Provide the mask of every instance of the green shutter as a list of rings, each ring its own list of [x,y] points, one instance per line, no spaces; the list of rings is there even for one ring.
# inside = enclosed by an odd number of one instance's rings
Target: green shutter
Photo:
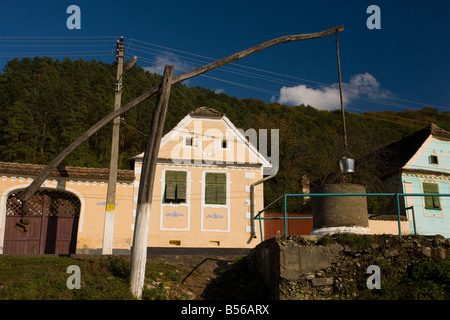
[[[176,195],[176,199],[181,202],[183,202],[186,200],[187,180],[186,182],[187,172],[185,171],[176,171],[177,188]]]
[[[437,209],[440,209],[441,208],[440,204],[440,200],[439,197],[435,196],[432,197],[433,201],[433,207]]]
[[[216,187],[216,203],[219,204],[226,204],[226,185],[224,184],[217,184]]]
[[[165,196],[165,201],[185,202],[186,198],[187,182],[186,183],[187,172],[183,171],[166,171],[166,175],[165,177],[166,181]]]
[[[170,181],[172,182],[176,181],[176,173],[178,172],[174,171],[166,171],[166,181]]]
[[[177,185],[176,196],[177,194],[177,200],[181,201],[185,201],[186,199],[186,183],[184,182],[178,182]]]
[[[435,196],[425,196],[425,208],[432,209],[440,209],[440,204],[439,197]],[[423,186],[423,193],[428,194],[426,193],[434,194],[438,194],[439,192],[438,184],[434,183],[425,183],[424,181]]]
[[[215,202],[215,185],[213,184],[206,184],[205,193],[205,203],[208,204],[214,204]]]
[[[224,173],[219,173],[217,174],[216,175],[216,183],[225,184],[226,184],[226,174]]]
[[[206,173],[205,180],[206,184],[213,183],[215,183],[215,174],[213,173]]]
[[[176,183],[172,182],[168,182],[166,183],[165,198],[167,200],[175,200],[176,198],[175,193],[176,195]]]
[[[205,173],[205,204],[226,204],[226,187],[227,183],[226,182],[227,178],[225,173]]]
[[[188,174],[184,171],[178,171],[174,172],[176,173],[176,181],[179,182],[186,183],[186,174]]]

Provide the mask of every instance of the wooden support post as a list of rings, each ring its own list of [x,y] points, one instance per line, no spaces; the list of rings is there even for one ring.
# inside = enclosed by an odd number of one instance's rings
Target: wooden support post
[[[58,165],[80,145],[108,123],[118,116],[126,112],[152,96],[158,92],[159,87],[154,87],[143,93],[143,94],[119,109],[112,112],[100,120],[64,149],[34,180],[26,190],[18,195],[19,199],[26,201],[36,192],[45,180]],[[314,33],[295,35],[290,35],[281,37],[271,40],[234,54],[173,78],[172,83],[173,84],[186,80],[229,63],[234,62],[252,54],[272,46],[284,43],[306,40],[324,37],[344,30],[344,26],[339,26],[323,31]]]
[[[165,121],[173,76],[174,66],[166,65],[164,73],[158,101],[154,111],[152,123],[148,137],[146,148],[144,156],[140,180],[133,243],[131,254],[130,287],[132,293],[137,299],[141,299],[144,282],[146,262],[147,258],[147,247],[149,224],[151,209],[154,180],[159,149]]]
[[[113,120],[113,127],[111,148],[110,165],[108,184],[107,190],[106,205],[103,236],[102,254],[112,254],[113,244],[114,221],[116,190],[117,175],[118,157],[119,145],[120,115]],[[123,36],[117,44],[117,72],[116,77],[115,100],[114,110],[118,110],[121,106],[122,81],[124,49]]]

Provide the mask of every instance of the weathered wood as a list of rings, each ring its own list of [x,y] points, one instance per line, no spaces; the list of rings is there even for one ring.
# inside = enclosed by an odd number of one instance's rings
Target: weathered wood
[[[273,39],[257,45],[248,49],[242,51],[229,56],[206,65],[198,68],[189,72],[183,74],[174,78],[173,83],[176,83],[188,79],[206,72],[229,63],[231,63],[272,46],[284,43],[293,42],[318,38],[324,37],[344,30],[344,26],[340,26],[324,31],[314,33],[295,35],[289,35]]]
[[[20,194],[19,198],[24,201],[28,200],[39,188],[52,171],[69,155],[79,146],[104,126],[115,118],[126,112],[145,100],[149,98],[159,91],[159,87],[154,87],[147,91],[137,98],[119,109],[112,112],[99,121],[74,141],[57,156],[34,180],[25,191]],[[196,76],[224,65],[239,60],[252,54],[272,46],[285,43],[324,37],[344,30],[344,26],[339,26],[331,29],[319,32],[306,34],[294,35],[289,35],[270,40],[250,48],[234,54],[173,78],[172,85]]]
[[[336,46],[337,59],[338,73],[339,86],[340,100],[341,112],[342,116],[343,128],[343,132],[344,152],[348,154],[348,146],[347,135],[345,119],[345,115],[343,99],[342,87],[341,72],[340,61],[339,48],[338,35],[336,31],[336,42],[335,40]]]
[[[130,277],[130,288],[133,295],[137,298],[141,298],[145,275],[145,270],[147,255],[147,246],[149,225],[152,201],[153,186],[157,160],[167,112],[172,80],[174,71],[174,66],[166,65],[159,97],[157,105],[154,111],[152,125],[149,132],[146,148],[144,155],[140,180],[133,243],[131,256]]]
[[[112,120],[149,98],[159,91],[159,87],[154,87],[126,105],[112,112],[103,118],[90,128],[74,141],[59,154],[47,166],[34,180],[25,191],[20,194],[19,198],[24,201],[28,200],[39,188],[45,180],[57,166],[79,146]]]
[[[116,117],[113,121],[112,139],[111,148],[110,163],[109,176],[107,190],[103,236],[102,250],[102,254],[112,254],[113,248],[114,219],[115,211],[116,186],[117,178],[117,171],[119,147],[120,121],[120,117]],[[117,44],[117,70],[116,77],[115,100],[114,110],[120,109],[121,105],[122,83],[124,49],[123,36]]]

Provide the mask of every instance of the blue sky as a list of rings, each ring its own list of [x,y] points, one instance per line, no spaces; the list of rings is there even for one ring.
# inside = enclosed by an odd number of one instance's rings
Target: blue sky
[[[450,111],[450,43],[450,29],[447,22],[450,12],[450,1],[376,1],[354,0],[328,1],[244,1],[135,1],[84,1],[80,0],[58,1],[3,0],[0,5],[0,67],[15,56],[44,56],[95,59],[110,62],[116,60],[113,53],[117,39],[121,36],[125,38],[126,59],[137,56],[139,65],[151,71],[160,72],[165,63],[174,64],[178,73],[185,72],[212,61],[280,36],[321,31],[343,24],[346,30],[339,34],[341,65],[346,110],[354,112],[369,110],[414,110],[429,106],[445,111]],[[254,98],[291,105],[308,104],[320,109],[339,109],[338,81],[335,42],[334,35],[324,38],[280,45],[262,51],[228,66],[187,81],[188,86],[202,86],[240,98]],[[66,11],[70,5],[77,5],[81,10],[81,29],[68,30],[66,22],[70,15]],[[381,29],[367,29],[366,22],[371,15],[365,12],[371,4],[380,7]]]

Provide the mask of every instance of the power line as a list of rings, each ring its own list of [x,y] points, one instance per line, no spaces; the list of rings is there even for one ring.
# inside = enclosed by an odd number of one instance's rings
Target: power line
[[[109,51],[76,51],[54,52],[50,51],[48,52],[24,52],[4,53],[0,53],[0,56],[7,57],[21,55],[19,56],[28,55],[47,55],[45,54],[54,55],[63,55],[68,54],[66,55],[83,54],[99,54],[99,53],[103,54],[107,53],[111,54],[111,52]]]
[[[450,109],[440,106],[433,106],[433,105],[420,102],[392,97],[387,97],[382,95],[372,94],[375,97],[379,97],[378,99],[370,98],[366,98],[356,95],[349,96],[347,93],[348,97],[359,100],[367,101],[399,108],[409,109],[412,106],[406,106],[385,100],[391,100],[404,102],[443,109]],[[228,67],[218,69],[224,69],[230,72],[263,80],[281,83],[286,83],[294,85],[300,85],[287,80],[275,78],[237,69],[235,69]],[[250,67],[241,64],[231,63],[230,65],[270,74],[296,80],[305,81],[312,83],[317,86],[328,87],[331,85],[311,80],[274,72],[262,69]],[[163,49],[190,55],[204,59],[211,60],[215,60],[212,58],[184,51],[175,49],[164,46],[158,45],[148,42],[141,41],[136,39],[132,39],[133,41]],[[186,61],[185,59],[193,61],[200,61],[197,59],[187,58],[177,55],[177,59],[181,61]],[[168,53],[161,50],[155,49],[138,45],[142,48],[166,54]],[[353,88],[357,88],[357,86],[346,84],[347,87]],[[146,51],[145,50],[135,49],[145,53],[154,54]]]
[[[274,91],[244,84],[219,78],[205,75],[206,74],[202,74],[201,77],[203,77],[222,82],[242,87],[248,89],[265,93],[280,96],[279,92]],[[367,112],[367,110],[359,109],[361,108],[351,107],[347,107],[347,109],[360,111],[361,112]],[[320,101],[313,99],[303,98],[308,101],[312,104],[314,104],[314,102],[320,102]],[[392,120],[380,119],[381,118],[371,117],[378,120],[383,120],[393,122]],[[405,118],[401,118],[408,121],[419,121],[417,120],[409,119]],[[156,62],[155,60],[145,59],[143,60],[146,60]],[[416,127],[420,127],[417,125],[415,125],[409,124]],[[385,116],[389,117],[391,116],[387,115]],[[405,124],[403,121],[401,124]],[[396,122],[399,123],[401,122]]]
[[[253,86],[236,82],[223,79],[202,74],[201,77],[203,77],[222,82],[242,87],[247,89],[269,94],[279,96],[281,93],[274,91]],[[369,111],[355,107],[351,107],[346,107],[347,109],[360,111],[361,112],[367,112]],[[155,63],[158,61],[151,59],[143,58],[139,60],[149,63]],[[322,102],[314,99],[303,98],[308,101],[309,101],[313,106],[314,102]],[[383,120],[393,122],[392,120],[382,119],[371,116],[364,115],[379,120]],[[405,118],[401,118],[402,120],[411,121],[420,121],[416,120]],[[401,124],[406,124],[403,122],[395,122]],[[414,126],[419,127],[419,125],[408,124]],[[390,115],[386,115],[384,116],[391,117]]]
[[[214,59],[184,51],[154,44],[134,39],[129,39],[127,46],[127,55],[134,51],[145,53],[157,59],[161,54],[166,55],[175,60],[194,66],[200,66],[205,64],[205,61],[200,59],[214,60]],[[221,67],[218,70],[259,80],[294,86],[299,84],[288,79],[312,82],[316,88],[327,87],[331,85],[315,81],[292,76],[234,63],[230,64],[232,65],[254,71],[250,71],[228,67]],[[97,41],[112,41],[110,40],[98,40],[106,37],[0,37],[0,39],[7,39],[7,41],[21,41],[27,38],[28,44],[2,44],[0,46],[23,47],[25,48],[34,46],[41,47],[57,47],[61,46],[74,47],[77,41]],[[101,56],[112,55],[114,51],[64,51],[24,52],[0,53],[0,57],[8,57],[38,55],[48,55],[81,56],[90,55]],[[415,109],[410,106],[407,106],[384,100],[389,99],[428,106],[430,105],[409,100],[390,97],[383,97],[383,101],[371,98],[366,98],[356,95],[347,94],[347,97],[351,99],[372,102],[398,108],[411,109]],[[234,81],[202,74],[202,77],[251,90],[260,92],[274,96],[281,97],[280,92]],[[150,48],[133,43],[136,42],[146,44],[159,48],[193,56],[197,58],[188,58],[158,49]],[[152,67],[160,61],[146,57],[140,57],[140,61],[147,62]],[[304,100],[308,101],[313,105],[324,101],[302,97],[300,97]],[[40,42],[49,41],[54,41],[50,44],[29,44],[29,41],[36,41]],[[101,44],[89,44],[82,47],[104,47],[109,45]],[[255,71],[278,76],[274,77],[252,72]],[[368,111],[352,107],[346,107],[351,110]],[[61,42],[72,42],[72,44],[58,44]],[[109,36],[108,39],[117,38]],[[293,94],[292,97],[299,97]],[[138,49],[134,47],[143,48]],[[283,77],[287,79],[278,78]]]
[[[157,58],[168,54],[173,55],[173,59],[194,66],[199,66],[205,64],[205,60],[213,60],[215,59],[204,56],[155,44],[134,39],[128,38],[127,51],[131,50],[151,55]],[[263,81],[267,81],[289,86],[297,86],[301,84],[286,79],[305,81],[312,83],[314,87],[321,89],[330,87],[330,85],[316,81],[288,75],[234,63],[230,65],[245,68],[253,71],[248,71],[224,66],[218,70]],[[112,41],[103,39],[105,38],[109,39],[118,38],[111,36],[95,36],[91,37],[0,37],[9,41],[21,41],[25,40],[29,43],[31,41],[71,42],[86,41],[86,39],[92,41]],[[431,106],[428,104],[409,100],[383,96],[382,99],[366,98],[359,95],[350,94],[347,90],[346,97],[355,100],[371,102],[396,108],[411,109],[411,106],[407,106],[395,103],[388,100],[394,100],[426,106]],[[81,55],[88,55],[105,56],[111,54],[107,51],[70,51],[68,52],[19,52],[1,53],[0,57],[28,56],[29,55],[64,55],[68,56]],[[226,80],[216,77],[210,77],[214,80],[223,82],[264,93],[276,96],[281,96],[278,92],[254,86],[246,85],[233,81]],[[28,44],[2,44],[3,47],[32,47],[38,45]],[[41,46],[50,47],[56,47],[60,46],[73,47],[78,45],[72,44],[41,44]],[[178,55],[161,50],[161,49],[168,50],[179,53],[196,57],[197,58],[191,58]],[[304,100],[318,103],[323,101],[308,99],[294,95],[290,95],[294,98],[300,98]],[[109,45],[100,44],[95,45],[83,45],[83,47],[104,47]],[[346,88],[356,87],[346,83]],[[270,75],[276,75],[276,77],[260,74],[261,72]],[[154,60],[147,60],[153,63],[159,63]],[[151,48],[147,46],[157,47],[158,49]],[[437,108],[446,109],[443,106]],[[133,42],[144,44],[144,46]],[[254,70],[260,73],[253,72]],[[371,95],[376,97],[378,95]]]
[[[98,39],[102,38],[111,39],[118,39],[121,37],[117,36],[66,36],[0,36],[0,39],[9,40],[22,40],[26,39],[31,40],[45,40],[49,39],[58,40],[66,39],[70,40],[81,39]]]
[[[39,44],[41,45],[35,44],[0,44],[0,47],[47,47],[80,47],[80,45],[78,44],[74,45],[70,44]],[[113,47],[110,45],[102,45],[97,44],[93,45],[83,45],[83,47]]]
[[[32,56],[62,56],[66,57],[79,56],[106,56],[113,55],[113,40],[117,37],[109,36],[67,37],[32,37],[25,36],[21,37],[0,37],[1,42],[0,46],[4,50],[0,54],[1,58]],[[59,49],[54,50],[54,48],[66,48],[70,50],[63,50]],[[111,51],[103,49],[106,47],[111,47]],[[81,49],[79,50],[73,50],[74,47]],[[16,48],[22,49],[19,52]],[[94,48],[99,49],[94,51]]]
[[[314,88],[329,88],[330,84],[271,71],[235,63],[229,64],[242,69],[227,67],[218,68],[218,70],[259,80],[294,86],[303,85],[288,79],[312,83]],[[165,50],[195,57],[191,58],[179,55],[174,55],[174,59],[196,66],[204,65],[206,60],[210,61],[215,59],[205,56],[182,50],[180,50],[132,38],[127,38],[128,42],[127,49],[149,54],[157,57],[161,56],[152,52],[158,52],[164,55],[169,54]],[[116,36],[111,36],[57,37],[35,37],[31,36],[15,37],[3,37],[0,38],[5,41],[45,42],[67,42],[108,41],[119,38]],[[346,96],[351,99],[371,102],[397,108],[410,109],[414,107],[392,102],[397,101],[424,106],[434,107],[441,109],[450,110],[450,108],[409,100],[372,94],[372,98],[366,98],[359,95],[353,95],[347,91]],[[24,52],[0,53],[0,57],[7,57],[48,54],[49,55],[65,55],[69,56],[90,54],[100,56],[110,54],[106,51],[89,52],[91,51],[80,51],[78,52]],[[263,89],[255,86],[250,86],[239,84],[235,81],[232,81],[216,78],[212,80],[225,82],[269,94],[281,96],[272,90]],[[32,47],[32,44],[20,44],[16,45],[6,44],[1,44],[0,46],[5,47],[13,46]],[[46,47],[53,46],[65,46],[61,44],[41,44]],[[258,72],[285,78],[282,79],[257,73]],[[346,88],[358,88],[350,84],[346,84]],[[83,45],[83,47],[92,47],[97,45]],[[98,47],[103,47],[108,45],[99,44]],[[68,47],[77,46],[69,43]],[[244,68],[252,71],[241,70]],[[380,97],[376,99],[373,97]]]
[[[421,128],[424,126],[430,124],[427,122],[418,120],[399,117],[383,114],[383,117],[393,118],[398,119],[398,121],[377,117],[372,114],[367,114],[353,113],[356,115],[362,117],[370,118],[379,121],[383,121],[417,128]],[[239,83],[202,74],[201,77],[204,77],[238,86],[244,87],[244,88],[257,91],[274,95],[279,95],[279,93],[274,91],[269,90],[248,85]],[[351,106],[353,107],[346,107],[346,109],[354,110],[362,112],[369,112],[363,109]],[[149,59],[143,58],[142,60],[148,62],[156,62],[156,60]],[[417,122],[422,122],[422,125],[419,124],[407,123],[408,121]],[[308,100],[314,102],[313,98]]]

